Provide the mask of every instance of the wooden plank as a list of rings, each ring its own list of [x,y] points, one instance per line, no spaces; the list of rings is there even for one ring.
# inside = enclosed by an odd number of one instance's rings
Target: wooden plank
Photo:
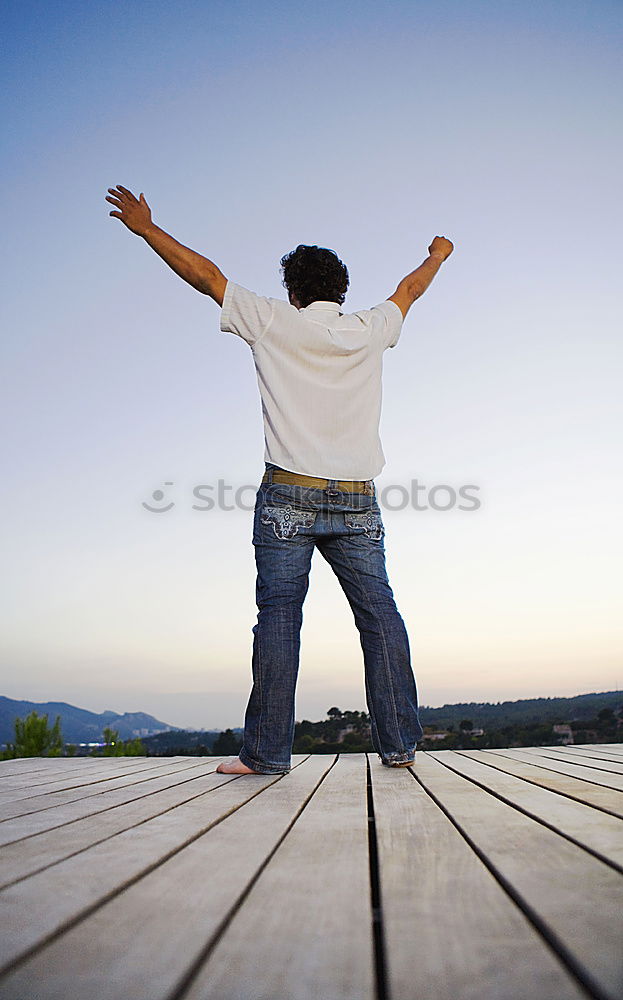
[[[133,766],[155,765],[193,760],[197,756],[181,755],[168,757],[154,756],[136,756],[98,756],[94,757],[88,756],[48,758],[38,757],[11,759],[0,763],[0,789],[8,781],[33,775],[45,778],[56,774],[61,775],[67,774],[71,775],[76,768],[100,768],[104,765],[110,772],[115,768],[123,769]],[[10,768],[5,765],[16,765]]]
[[[545,748],[549,749],[572,750],[578,749],[598,752],[603,750],[608,753],[616,753],[623,754],[623,743],[606,744],[596,743],[582,744],[572,743],[570,744],[560,744],[550,745]]]
[[[96,763],[96,758],[56,758],[56,764],[49,763],[48,766],[40,766],[36,763],[40,758],[23,758],[12,761],[1,762],[0,771],[0,790],[15,784],[28,785],[40,780],[51,780],[55,776],[67,773],[70,768],[70,762],[74,769],[77,765],[73,762],[78,760],[87,762],[82,766],[86,767]],[[3,766],[8,763],[24,764],[26,760],[32,761],[30,767],[17,767],[9,769]],[[47,759],[42,757],[42,761]]]
[[[484,753],[478,750],[457,751],[455,752],[471,757],[499,770],[517,776],[533,783],[597,808],[616,816],[623,817],[623,792],[590,783],[571,776],[506,756]]]
[[[213,774],[208,781],[220,784],[217,791],[211,790],[207,780],[204,794],[74,855],[0,891],[0,909],[4,915],[2,935],[0,939],[0,970],[4,968],[92,908],[163,862],[166,858],[203,833],[280,776],[224,776]]]
[[[489,790],[502,797],[511,805],[522,809],[538,820],[551,825],[586,848],[598,854],[603,861],[614,863],[623,874],[623,823],[620,819],[533,784],[523,781],[518,777],[498,771],[477,759],[449,750],[428,753],[435,759],[467,778],[478,782]]]
[[[388,992],[392,1000],[411,1000],[418,997],[442,1000],[525,1000],[528,993],[539,1000],[585,999],[585,993],[439,807],[408,771],[389,769],[371,759],[375,820],[379,857],[382,914],[387,952]],[[526,971],[530,975],[530,989],[526,988]],[[413,769],[419,771],[419,759]]]
[[[56,796],[49,806],[30,813],[0,822],[0,845],[3,846],[25,838],[34,836],[47,830],[53,830],[89,816],[94,817],[127,802],[144,798],[161,790],[184,784],[204,775],[214,773],[218,765],[218,758],[203,758],[206,763],[182,773],[174,770],[162,773],[159,777],[122,785],[118,788],[106,788],[95,794],[88,792],[86,785],[83,797],[77,797],[75,792],[68,796]]]
[[[47,787],[71,781],[95,780],[97,776],[105,775],[109,777],[119,773],[130,773],[134,770],[142,770],[148,766],[144,760],[133,768],[131,764],[125,764],[122,768],[117,765],[111,765],[106,761],[99,761],[93,765],[86,764],[87,758],[68,761],[65,767],[45,772],[18,774],[3,778],[0,784],[0,796],[2,800],[9,798],[12,791],[18,791],[28,793],[35,789],[42,792]],[[161,761],[156,766],[166,766],[165,762]]]
[[[162,778],[158,782],[162,787],[115,805],[110,805],[95,815],[91,812],[82,818],[60,824],[51,829],[19,839],[3,846],[0,852],[0,887],[8,885],[58,862],[122,832],[156,817],[208,791],[215,791],[229,781],[236,780],[235,776],[214,774],[215,763],[211,769],[191,775],[188,780],[165,783]],[[63,814],[63,807],[58,807],[56,811],[60,820]]]
[[[206,1000],[275,998],[295,1000],[363,1000],[375,997],[368,846],[366,759],[364,754],[343,754],[321,785],[231,921],[184,994],[184,1000]]]
[[[282,776],[244,775],[218,792],[237,789],[254,798],[169,858],[162,856],[162,863],[65,931],[0,979],[0,992],[4,1000],[21,1000],[36,996],[38,1000],[82,1000],[86,997],[120,997],[136,1000],[164,1000],[177,990],[179,984],[247,889],[332,764],[335,757],[315,755]],[[99,866],[105,874],[111,869],[118,886],[122,860],[131,848],[120,835],[118,847]],[[177,841],[203,818],[181,807]],[[84,853],[94,857],[81,870],[94,890],[98,879],[92,867],[96,850]],[[266,957],[262,955],[254,973],[261,977]],[[59,887],[55,883],[49,901],[54,902]],[[283,901],[272,899],[271,909],[278,909]],[[29,908],[22,902],[25,922]],[[306,866],[305,858],[299,858],[301,870]],[[333,902],[324,898],[323,904],[329,908]],[[147,836],[147,846],[152,845],[153,837]],[[68,884],[75,885],[73,873]]]
[[[83,783],[96,782],[102,777],[113,779],[125,774],[129,775],[165,769],[171,765],[186,766],[203,758],[178,758],[154,759],[137,758],[132,762],[121,763],[119,759],[113,758],[91,762],[86,758],[68,760],[62,769],[41,773],[17,774],[5,778],[0,785],[0,798],[8,800],[12,794],[32,795],[41,794],[47,791],[53,791],[74,785],[79,786]]]
[[[540,756],[530,753],[527,748],[523,749],[514,749],[505,749],[485,750],[481,752],[488,754],[493,753],[500,756],[520,761],[539,767],[571,776],[584,781],[623,791],[623,776],[588,768],[582,765],[549,757]]]
[[[618,999],[623,981],[623,954],[620,947],[623,928],[623,876],[589,853],[445,767],[428,753],[424,753],[412,770],[418,779],[439,801],[516,895],[518,903],[539,921],[541,932],[550,936],[566,962],[571,962],[587,984],[591,984],[604,997]]]
[[[62,762],[71,758],[33,757],[26,757],[24,758],[11,758],[6,760],[0,761],[0,777],[4,777],[12,774],[25,773],[36,771],[40,772],[49,767],[57,766]]]
[[[587,750],[583,748],[575,746],[566,746],[559,749],[569,757],[575,757],[579,759],[586,757],[590,759],[608,761],[623,764],[622,756],[602,750]]]
[[[22,782],[19,787],[9,787],[0,792],[0,817],[10,817],[18,814],[19,809],[25,810],[41,804],[37,800],[47,801],[42,797],[75,789],[81,790],[91,784],[96,795],[101,789],[102,784],[117,782],[124,778],[143,780],[174,768],[181,769],[198,765],[205,758],[193,758],[194,763],[189,763],[188,759],[171,763],[161,762],[156,765],[144,763],[140,766],[125,765],[122,769],[115,765],[111,767],[100,764],[96,770],[89,769],[87,774],[80,762],[76,760],[76,767],[68,770],[64,775],[54,777],[52,781],[42,780],[31,783]]]
[[[142,761],[154,761],[191,759],[191,755],[180,755],[172,757],[163,757],[156,755],[123,755],[106,757],[102,755],[94,756],[87,755],[83,756],[54,757],[36,756],[31,757],[11,758],[0,762],[0,778],[9,774],[27,772],[35,770],[41,771],[46,769],[59,768],[66,766],[72,766],[77,762],[88,764],[99,764],[103,762],[120,765]]]
[[[218,765],[218,758],[199,758],[195,764],[187,765],[179,764],[137,775],[114,776],[108,779],[91,782],[86,781],[67,790],[48,793],[2,807],[0,822],[0,843],[5,842],[5,825],[22,818],[27,828],[30,816],[35,828],[42,813],[46,814],[59,807],[64,809],[72,803],[84,803],[91,798],[93,811],[97,811],[101,796],[120,790],[125,790],[130,797],[140,795],[163,775],[169,784],[174,780],[181,781],[191,778],[194,772],[201,773],[207,769],[215,770]],[[45,828],[45,814],[41,821]]]
[[[623,763],[608,761],[602,758],[574,755],[570,754],[561,748],[555,749],[550,749],[543,747],[525,748],[533,756],[548,759],[559,760],[565,762],[571,763],[575,766],[581,766],[592,770],[603,771],[623,775]]]
[[[11,773],[1,772],[0,781],[0,792],[13,787],[22,787],[42,781],[53,780],[54,778],[67,773],[67,768],[63,767],[51,768],[34,768],[28,770],[12,770]]]

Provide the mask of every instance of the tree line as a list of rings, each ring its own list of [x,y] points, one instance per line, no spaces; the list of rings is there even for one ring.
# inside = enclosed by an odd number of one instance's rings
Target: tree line
[[[553,745],[565,742],[564,735],[554,731],[554,725],[568,725],[575,743],[623,742],[623,704],[616,708],[602,707],[593,718],[567,721],[563,716],[550,721],[515,722],[484,730],[476,729],[471,718],[464,717],[456,724],[451,722],[441,731],[430,725],[424,725],[424,736],[419,746],[425,750],[456,749],[486,749],[512,747]],[[327,718],[317,722],[306,720],[295,722],[293,753],[353,753],[374,752],[370,735],[370,716],[364,711],[343,711],[334,705],[327,712]],[[103,731],[103,744],[87,751],[88,756],[236,756],[241,748],[242,736],[231,729],[226,729],[210,741],[210,745],[198,741],[203,734],[175,732],[176,746],[158,746],[160,734],[140,739],[119,740],[118,731],[107,726]],[[47,714],[41,716],[35,710],[24,719],[14,719],[15,738],[0,755],[0,760],[39,756],[75,756],[79,749],[76,744],[64,743],[58,715],[53,726],[49,726]]]
[[[5,750],[0,753],[0,760],[40,756],[51,757],[74,756],[78,748],[76,744],[65,744],[61,732],[60,722],[62,717],[57,715],[54,725],[50,726],[48,722],[48,715],[39,715],[35,710],[24,719],[18,717],[14,720],[15,736],[14,742],[8,742]],[[92,747],[89,756],[148,756],[148,751],[140,739],[128,740],[119,740],[117,731],[107,726],[103,732],[103,747]]]

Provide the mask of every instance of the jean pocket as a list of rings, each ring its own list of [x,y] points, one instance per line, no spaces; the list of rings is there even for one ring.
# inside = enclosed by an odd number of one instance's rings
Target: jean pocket
[[[384,536],[385,531],[380,511],[369,510],[361,512],[346,512],[344,513],[346,527],[354,529],[359,533],[363,533],[367,537],[373,540],[379,540]]]
[[[262,524],[272,525],[276,537],[282,539],[289,539],[294,537],[301,528],[312,528],[315,523],[317,512],[299,510],[288,504],[281,506],[272,506],[266,505],[262,507],[260,515]]]

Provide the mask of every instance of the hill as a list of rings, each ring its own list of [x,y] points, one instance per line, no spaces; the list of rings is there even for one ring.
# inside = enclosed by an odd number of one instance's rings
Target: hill
[[[102,740],[104,727],[109,726],[118,731],[119,738],[123,740],[136,738],[169,731],[176,729],[146,713],[137,712],[120,714],[110,710],[99,713],[94,713],[64,702],[50,702],[40,703],[23,700],[15,700],[0,695],[0,746],[14,740],[15,731],[14,722],[15,717],[25,718],[34,710],[40,715],[48,714],[48,724],[52,727],[58,714],[61,720],[61,730],[64,742],[77,743],[97,742]]]
[[[494,729],[513,724],[562,723],[576,721],[585,721],[595,717],[602,708],[610,708],[615,711],[623,707],[623,691],[614,691],[582,694],[570,697],[556,697],[525,699],[492,703],[488,702],[482,703],[474,702],[449,704],[439,707],[421,706],[419,714],[423,726],[433,725],[443,730],[450,725],[457,727],[463,719],[469,718],[477,728]]]
[[[103,729],[108,726],[117,730],[120,740],[143,738],[148,754],[199,753],[211,750],[222,730],[189,730],[169,725],[148,714],[139,712],[121,714],[110,710],[94,713],[64,702],[34,702],[0,697],[0,748],[14,738],[14,721],[16,717],[24,718],[34,711],[41,715],[47,714],[49,726],[53,725],[58,714],[61,719],[61,730],[64,742],[77,744],[103,741]],[[594,720],[602,709],[608,708],[617,713],[623,708],[623,691],[586,693],[570,697],[533,698],[492,703],[466,702],[447,704],[440,707],[420,706],[420,718],[423,726],[443,730],[451,727],[458,731],[462,721],[469,719],[474,727],[489,731],[510,727],[520,727]],[[355,722],[357,731],[367,720],[366,713],[336,712],[339,716],[322,722],[297,722],[297,737],[315,732],[314,726],[325,740],[348,724]],[[231,730],[236,737],[242,737],[242,727]]]

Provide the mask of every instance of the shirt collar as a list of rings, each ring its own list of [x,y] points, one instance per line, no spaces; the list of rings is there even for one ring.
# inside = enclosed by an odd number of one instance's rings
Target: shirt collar
[[[328,312],[341,313],[341,307],[339,303],[332,301],[317,300],[300,310],[302,312],[313,310],[324,311]]]

